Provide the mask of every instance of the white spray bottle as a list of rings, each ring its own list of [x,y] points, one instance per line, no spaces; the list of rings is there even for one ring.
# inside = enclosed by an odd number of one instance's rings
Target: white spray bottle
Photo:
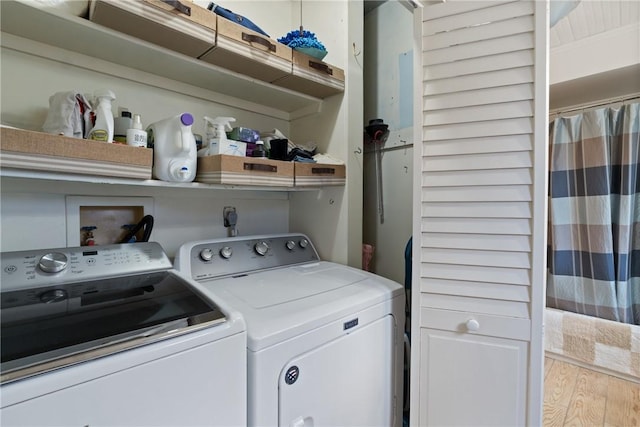
[[[114,134],[114,118],[112,112],[112,101],[116,99],[112,90],[100,90],[95,93],[96,105],[94,106],[95,116],[95,123],[92,129],[89,133],[88,139],[110,143],[113,142]]]
[[[213,119],[204,115],[205,127],[205,142],[204,147],[197,151],[197,157],[202,157],[211,155],[220,154],[220,150],[221,144],[227,141],[226,130],[232,131],[230,123],[236,121],[235,118],[229,117],[217,117]]]
[[[190,182],[195,179],[197,163],[197,151],[195,139],[191,129],[194,119],[190,113],[185,113],[153,123],[147,128],[148,140],[149,144],[153,146],[154,155],[153,170],[153,177],[160,180],[174,182]]]

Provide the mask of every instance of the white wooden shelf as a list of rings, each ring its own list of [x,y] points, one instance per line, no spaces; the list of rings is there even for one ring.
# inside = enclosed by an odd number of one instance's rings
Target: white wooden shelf
[[[196,190],[235,192],[235,191],[246,192],[277,192],[285,194],[294,191],[315,191],[324,187],[321,186],[313,187],[292,187],[270,186],[232,185],[208,184],[196,182],[184,183],[167,182],[153,179],[149,180],[138,180],[134,179],[87,175],[14,169],[2,168],[0,171],[0,177],[6,183],[8,178],[14,182],[19,181],[34,181],[44,183],[59,182],[116,186],[121,186],[143,188],[154,188],[166,190]]]
[[[125,64],[129,67],[235,98],[245,99],[255,104],[284,112],[286,115],[300,111],[306,112],[319,110],[322,100],[314,97],[251,78],[132,37],[93,23],[86,19],[76,16],[63,14],[51,9],[42,9],[16,1],[0,1],[0,19],[2,32],[116,64]]]

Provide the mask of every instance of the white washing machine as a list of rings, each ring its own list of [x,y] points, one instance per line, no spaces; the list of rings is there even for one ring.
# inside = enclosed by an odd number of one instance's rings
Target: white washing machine
[[[242,316],[223,302],[214,302],[198,283],[180,276],[157,242],[1,253],[1,355],[0,416],[5,426],[246,426],[246,328]]]
[[[177,269],[200,283],[215,300],[224,301],[243,315],[247,324],[248,372],[248,425],[253,426],[279,426],[285,427],[315,426],[400,426],[402,422],[404,295],[403,287],[396,283],[363,271],[334,263],[321,261],[313,245],[306,236],[299,234],[284,234],[221,239],[188,243],[181,247],[174,264]]]

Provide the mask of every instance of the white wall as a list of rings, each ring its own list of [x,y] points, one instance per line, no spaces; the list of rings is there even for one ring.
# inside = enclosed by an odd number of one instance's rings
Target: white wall
[[[389,125],[390,135],[384,147],[389,148],[413,143],[413,11],[404,4],[396,1],[388,1],[365,16],[365,38],[366,42],[364,54],[365,86],[365,122],[363,128],[370,119],[381,118]],[[384,223],[380,223],[378,214],[377,187],[375,157],[370,147],[365,147],[364,174],[363,242],[376,246],[371,269],[376,273],[404,284],[404,248],[412,232],[412,213],[413,199],[412,195],[413,147],[383,152],[382,157],[382,182],[384,206]]]
[[[640,93],[640,21],[557,46],[551,49],[549,58],[550,110],[589,103],[606,99]]]
[[[193,86],[115,64],[4,34],[1,52],[0,117],[2,124],[40,131],[47,114],[49,96],[58,91],[77,90],[90,96],[98,88],[108,88],[115,91],[114,114],[120,106],[142,115],[143,125],[187,111],[196,117],[193,132],[204,134],[202,116],[231,116],[237,119],[236,124],[260,130],[279,129],[296,141],[316,141],[320,151],[349,162],[347,186],[300,192],[175,189],[97,184],[63,183],[2,178],[0,250],[7,251],[34,248],[65,246],[66,225],[65,200],[66,195],[131,196],[148,196],[154,199],[156,226],[151,238],[160,242],[171,257],[183,241],[226,236],[222,215],[223,206],[236,206],[239,214],[238,227],[241,235],[300,231],[308,233],[325,259],[355,265],[360,265],[362,194],[362,154],[359,159],[353,154],[361,145],[362,95],[360,58],[351,54],[353,44],[362,50],[362,1],[308,1],[301,5],[304,28],[314,32],[329,50],[326,61],[345,70],[347,78],[345,93],[328,98],[319,107],[319,114],[313,111],[293,112],[290,117],[253,103],[248,99],[235,99]],[[275,39],[300,26],[300,1],[279,0],[235,2],[227,0],[219,4],[252,19]],[[157,59],[159,67],[170,58],[162,57]],[[351,117],[357,117],[358,125],[352,126]],[[197,1],[205,7],[209,1]]]
[[[6,251],[66,246],[66,210],[65,197],[69,195],[130,196],[149,196],[153,198],[155,224],[151,239],[161,243],[169,255],[173,256],[181,243],[192,240],[227,236],[222,217],[223,206],[236,206],[239,216],[238,228],[241,235],[285,232],[289,232],[289,201],[287,192],[224,191],[180,190],[89,184],[20,181],[4,177],[1,184],[0,224],[1,228],[0,249]],[[203,116],[231,116],[237,118],[237,124],[263,130],[277,128],[288,134],[289,122],[254,112],[217,103],[206,99],[184,95],[168,81],[164,88],[144,84],[133,80],[144,80],[144,75],[130,68],[121,78],[87,69],[82,64],[96,64],[94,59],[72,55],[75,66],[65,63],[68,54],[60,50],[60,61],[46,59],[3,47],[1,51],[0,114],[2,124],[40,131],[47,114],[49,96],[58,91],[77,90],[90,96],[97,88],[108,88],[114,91],[117,98],[113,105],[114,114],[121,106],[141,115],[145,126],[156,120],[186,112],[192,113],[196,120],[193,127],[195,133],[204,134]],[[105,71],[112,65],[105,63]]]

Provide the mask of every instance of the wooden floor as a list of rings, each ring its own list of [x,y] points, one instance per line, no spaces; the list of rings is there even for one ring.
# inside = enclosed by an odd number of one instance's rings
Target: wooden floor
[[[568,426],[602,426],[611,427],[615,426],[634,427],[640,426],[640,384],[624,380],[557,360],[545,357],[544,410],[543,418],[545,427]]]

